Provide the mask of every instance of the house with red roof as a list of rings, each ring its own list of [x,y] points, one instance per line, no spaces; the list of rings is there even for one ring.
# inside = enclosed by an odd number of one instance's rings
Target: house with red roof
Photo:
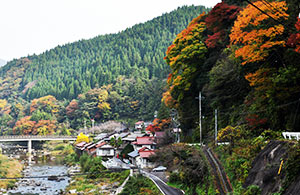
[[[141,168],[152,168],[156,165],[153,162],[152,163],[149,157],[154,154],[155,154],[155,151],[152,149],[146,148],[148,147],[144,147],[138,150],[139,156],[136,157],[136,161],[135,161],[137,166]]]
[[[155,141],[155,137],[150,137],[147,136],[143,137],[137,137],[135,142],[132,142],[132,144],[134,148],[134,150],[139,150],[144,147],[146,147],[150,149],[155,149],[156,144]]]

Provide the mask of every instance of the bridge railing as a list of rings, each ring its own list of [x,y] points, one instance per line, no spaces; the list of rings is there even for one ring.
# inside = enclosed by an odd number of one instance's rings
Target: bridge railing
[[[69,139],[73,139],[77,137],[75,136],[71,136],[55,135],[45,135],[47,136],[41,135],[9,135],[5,136],[0,136],[0,140],[3,139],[30,139],[49,138],[47,139],[51,138],[55,138],[53,139],[58,138],[62,139],[64,138]]]
[[[300,132],[283,132],[282,134],[285,139],[291,139],[289,140],[293,139],[296,139],[298,142],[300,138]]]

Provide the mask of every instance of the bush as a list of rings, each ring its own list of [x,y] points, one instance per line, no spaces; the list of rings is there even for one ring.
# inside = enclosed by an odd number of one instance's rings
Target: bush
[[[243,194],[246,195],[260,195],[261,194],[261,190],[259,186],[255,185],[252,185],[248,186],[248,187],[245,193]]]
[[[56,145],[54,149],[55,151],[60,150],[64,150],[65,146],[64,148],[64,145],[57,145],[57,147]]]
[[[169,182],[174,183],[182,182],[181,181],[179,174],[180,173],[173,172],[170,174],[169,181]]]
[[[283,189],[286,190],[292,182],[296,179],[300,172],[300,143],[298,142],[297,144],[291,147],[289,152],[288,155],[288,159],[285,166],[286,174],[285,181],[284,179]]]
[[[85,153],[80,157],[80,164],[82,172],[87,173],[88,173],[87,178],[93,179],[101,177],[103,170],[105,169],[103,165],[102,164],[102,158],[100,157],[94,157],[90,156]]]
[[[208,183],[207,179],[209,174],[208,171],[208,165],[206,164],[204,154],[197,148],[189,146],[185,144],[179,143],[181,144],[175,144],[167,146],[158,150],[152,158],[156,162],[165,166],[170,170],[178,170],[178,173],[172,173],[170,177],[170,182],[174,182],[175,185],[179,183],[183,184],[186,188],[188,187],[195,193],[196,188],[199,184]]]

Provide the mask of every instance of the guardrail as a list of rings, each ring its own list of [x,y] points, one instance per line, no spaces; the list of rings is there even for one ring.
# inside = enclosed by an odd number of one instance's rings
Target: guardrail
[[[282,132],[283,137],[286,139],[291,139],[289,140],[296,139],[298,142],[300,138],[300,132]]]

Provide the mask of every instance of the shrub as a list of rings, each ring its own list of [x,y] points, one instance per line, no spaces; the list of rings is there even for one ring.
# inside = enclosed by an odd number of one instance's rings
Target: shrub
[[[57,150],[55,151],[60,150],[64,150],[65,146],[64,148],[64,145],[59,145],[55,146],[54,150]]]
[[[283,189],[287,189],[290,184],[294,181],[299,174],[300,172],[300,143],[298,142],[297,144],[291,147],[289,152],[288,155],[288,159],[286,163],[286,169],[285,167],[286,173],[286,177],[284,181],[283,188]]]
[[[243,194],[246,195],[260,195],[261,194],[261,190],[259,186],[255,185],[252,185],[248,186],[248,187],[245,193]]]

